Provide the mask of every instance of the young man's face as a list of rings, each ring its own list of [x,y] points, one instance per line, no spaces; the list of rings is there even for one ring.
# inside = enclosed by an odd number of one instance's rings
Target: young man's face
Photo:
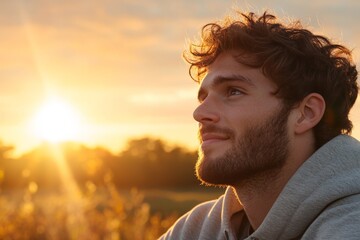
[[[276,98],[273,94],[276,90],[276,85],[264,76],[260,69],[250,68],[236,61],[233,56],[234,52],[226,52],[219,55],[215,62],[209,66],[207,75],[201,83],[198,96],[200,103],[194,112],[194,119],[199,122],[199,136],[201,145],[199,151],[199,157],[196,168],[199,179],[208,184],[235,185],[261,174],[278,172],[284,164],[288,153],[288,141],[287,122],[289,110],[284,107],[280,99]]]

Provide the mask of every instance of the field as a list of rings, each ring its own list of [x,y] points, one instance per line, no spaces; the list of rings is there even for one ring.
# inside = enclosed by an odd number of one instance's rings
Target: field
[[[205,188],[174,190],[175,189],[161,190],[156,189],[146,190],[131,189],[127,190],[119,190],[111,183],[105,188],[98,188],[94,185],[88,184],[86,191],[38,191],[36,184],[32,183],[24,190],[2,192],[0,199],[0,239],[52,239],[56,240],[77,239],[98,239],[121,240],[127,239],[138,240],[146,240],[156,239],[172,225],[178,217],[200,202],[217,198],[224,190]]]
[[[159,212],[166,215],[175,214],[182,214],[188,211],[192,208],[198,203],[218,198],[224,191],[223,189],[206,188],[205,187],[201,189],[167,190],[144,190],[144,198],[145,202],[149,203],[151,207],[153,213]]]
[[[11,240],[27,239],[48,240],[75,240],[79,239],[94,240],[100,239],[111,240],[149,240],[156,239],[162,234],[183,214],[201,202],[217,198],[224,190],[201,187],[194,174],[194,166],[197,156],[196,151],[189,150],[176,146],[168,146],[164,141],[148,138],[141,138],[129,141],[128,147],[116,155],[101,147],[91,148],[77,143],[66,143],[59,145],[44,144],[17,158],[10,158],[7,153],[13,148],[8,146],[0,146],[0,239]]]

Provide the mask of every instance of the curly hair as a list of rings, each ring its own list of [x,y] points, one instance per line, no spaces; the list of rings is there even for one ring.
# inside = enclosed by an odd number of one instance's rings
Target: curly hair
[[[213,63],[219,54],[225,51],[234,50],[240,54],[236,60],[248,66],[262,69],[263,74],[276,83],[278,90],[273,94],[282,99],[286,106],[294,106],[310,93],[319,93],[324,99],[326,103],[325,113],[321,120],[314,128],[315,141],[316,149],[334,137],[340,134],[350,134],[353,126],[348,117],[351,108],[355,102],[358,94],[357,75],[356,67],[351,58],[351,51],[342,45],[334,44],[326,37],[314,34],[308,30],[304,29],[299,21],[294,22],[286,26],[278,21],[275,16],[264,12],[261,16],[257,16],[253,13],[239,13],[240,19],[236,20],[228,18],[222,23],[209,23],[202,28],[202,38],[200,43],[190,43],[189,51],[184,51],[184,59],[190,64],[189,73],[194,80],[200,83],[202,78],[207,71],[208,66]]]

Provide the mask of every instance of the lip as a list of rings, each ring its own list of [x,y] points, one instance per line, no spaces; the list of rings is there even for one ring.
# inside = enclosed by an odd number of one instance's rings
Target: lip
[[[201,144],[203,148],[206,145],[213,143],[221,142],[230,139],[227,136],[215,133],[205,133],[201,134]]]

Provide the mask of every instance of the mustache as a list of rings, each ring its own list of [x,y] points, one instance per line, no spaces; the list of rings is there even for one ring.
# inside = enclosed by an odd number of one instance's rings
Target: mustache
[[[214,133],[229,136],[227,137],[233,138],[235,134],[234,133],[230,128],[219,127],[214,125],[215,124],[207,124],[205,125],[201,125],[198,130],[198,138],[200,141],[201,143],[202,139],[202,135],[206,133]]]

